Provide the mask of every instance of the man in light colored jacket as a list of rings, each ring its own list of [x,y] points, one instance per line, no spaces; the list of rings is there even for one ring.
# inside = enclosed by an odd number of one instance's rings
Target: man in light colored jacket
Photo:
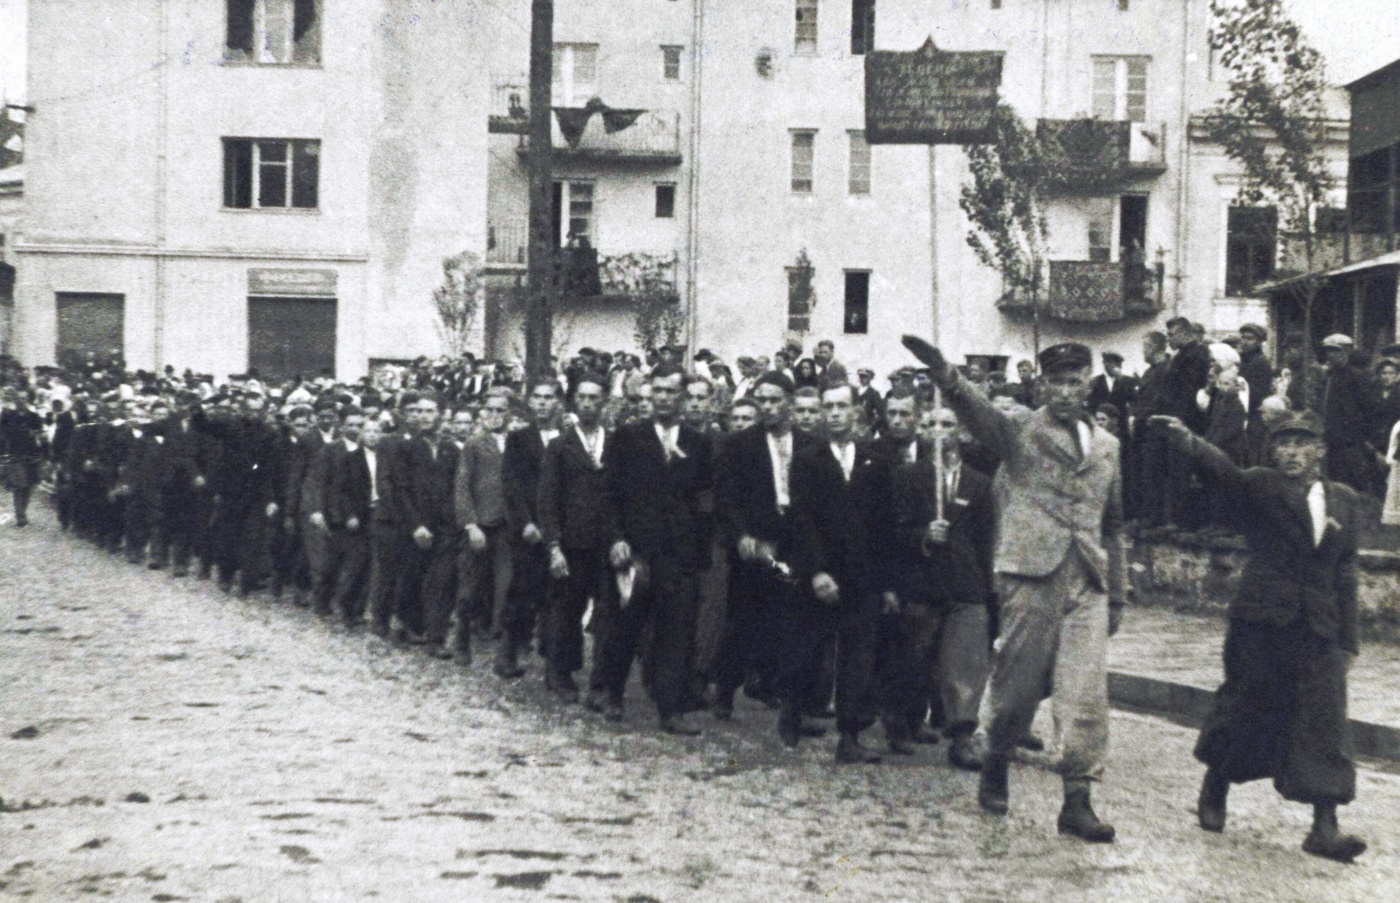
[[[1107,638],[1116,631],[1125,597],[1125,568],[1118,441],[1087,418],[1084,407],[1090,384],[1092,353],[1078,342],[1056,345],[1041,352],[1040,366],[1045,382],[1042,409],[1006,415],[948,365],[938,349],[915,337],[906,336],[903,343],[926,365],[945,399],[974,438],[985,445],[1002,461],[993,484],[999,519],[994,569],[1000,604],[1000,627],[981,719],[989,742],[979,789],[979,804],[1000,815],[1009,809],[1008,762],[1018,740],[1027,733],[1039,702],[1049,688],[1057,727],[1065,794],[1058,830],[1092,842],[1112,842],[1115,829],[1098,819],[1090,804],[1090,784],[1101,777],[1108,739]]]

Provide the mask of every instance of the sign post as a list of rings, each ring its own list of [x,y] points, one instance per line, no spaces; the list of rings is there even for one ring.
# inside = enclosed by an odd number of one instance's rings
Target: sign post
[[[865,55],[865,91],[866,143],[928,145],[930,232],[931,325],[935,345],[940,342],[938,275],[936,146],[942,144],[974,144],[991,142],[1005,54],[998,51],[952,52],[938,50],[930,36],[917,51],[871,51]],[[945,519],[946,489],[942,432],[935,432],[936,519]],[[941,407],[941,396],[935,392],[935,408]]]

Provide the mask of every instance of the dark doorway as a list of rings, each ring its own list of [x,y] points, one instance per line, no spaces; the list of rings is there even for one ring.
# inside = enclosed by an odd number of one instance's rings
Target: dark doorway
[[[1147,234],[1148,197],[1143,195],[1125,195],[1120,198],[1120,260],[1144,262]]]
[[[332,298],[249,297],[248,305],[249,369],[255,369],[263,380],[283,381],[298,376],[310,379],[324,374],[335,375],[337,300]]]

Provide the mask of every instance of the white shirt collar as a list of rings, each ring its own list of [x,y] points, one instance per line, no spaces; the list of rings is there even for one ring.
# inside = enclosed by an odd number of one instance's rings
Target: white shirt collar
[[[1320,546],[1327,526],[1326,497],[1325,484],[1320,480],[1313,483],[1308,492],[1307,500],[1311,521],[1313,542],[1315,547]]]

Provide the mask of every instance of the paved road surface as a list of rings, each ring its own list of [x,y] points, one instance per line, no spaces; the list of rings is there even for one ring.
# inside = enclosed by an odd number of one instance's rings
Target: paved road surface
[[[468,670],[332,629],[299,609],[221,596],[210,584],[139,571],[57,534],[45,513],[30,530],[0,529],[0,898],[37,900],[276,901],[782,901],[1369,901],[1400,899],[1400,777],[1365,768],[1358,802],[1344,811],[1344,824],[1370,839],[1372,851],[1351,868],[1303,856],[1298,849],[1309,815],[1259,783],[1234,793],[1228,833],[1210,836],[1195,827],[1191,811],[1200,771],[1190,758],[1192,732],[1148,716],[1115,713],[1109,777],[1095,801],[1120,830],[1117,845],[1090,847],[1054,834],[1059,782],[1040,766],[1013,771],[1013,812],[1006,820],[982,816],[974,803],[975,777],[948,769],[937,746],[895,767],[835,768],[828,739],[789,754],[775,741],[771,713],[742,702],[736,720],[692,741],[658,736],[638,690],[631,690],[628,723],[617,728],[541,698],[535,661],[525,683],[502,689],[481,663]]]

